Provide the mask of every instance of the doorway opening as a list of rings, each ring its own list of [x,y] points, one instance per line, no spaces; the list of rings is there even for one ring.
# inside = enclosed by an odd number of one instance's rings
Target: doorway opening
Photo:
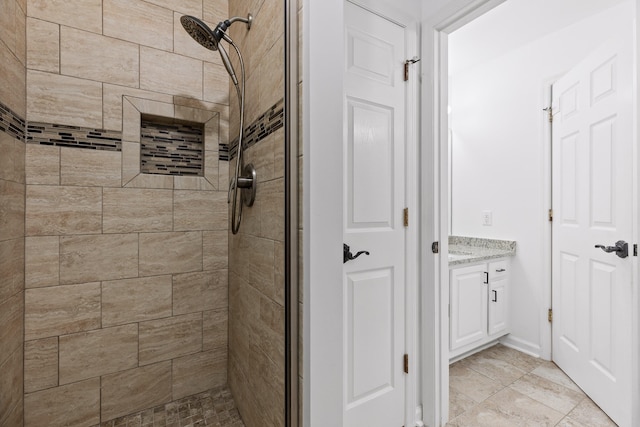
[[[551,226],[547,214],[551,206],[551,149],[549,145],[550,125],[543,109],[552,104],[547,88],[615,32],[621,21],[634,25],[635,5],[633,1],[606,2],[588,1],[563,10],[556,4],[545,5],[527,0],[508,0],[491,11],[448,34],[447,66],[443,111],[448,105],[449,173],[449,231],[450,235],[478,238],[517,241],[516,255],[511,259],[510,280],[510,334],[500,338],[501,345],[459,362],[464,368],[500,384],[528,366],[511,363],[515,370],[505,364],[521,359],[516,355],[525,354],[536,358],[521,357],[535,365],[526,375],[510,382],[504,395],[514,392],[522,394],[525,385],[544,377],[544,369],[552,358],[551,327],[546,316],[551,305]],[[568,392],[557,409],[566,418],[580,403],[570,404],[579,397]],[[454,387],[456,372],[442,369],[443,389],[446,395],[447,382]],[[442,302],[451,298],[448,274],[442,273]],[[449,336],[449,320],[445,306],[442,323],[444,335]],[[451,404],[448,413],[455,417],[461,408]],[[479,408],[478,395],[466,403]],[[501,370],[510,373],[501,379],[493,378]],[[475,361],[481,364],[472,370],[468,365]],[[442,339],[442,346],[449,346],[451,341]],[[570,383],[558,386],[571,390]],[[442,420],[447,419],[447,411],[443,411]],[[443,408],[449,400],[443,397]],[[537,23],[528,28],[527,22]]]

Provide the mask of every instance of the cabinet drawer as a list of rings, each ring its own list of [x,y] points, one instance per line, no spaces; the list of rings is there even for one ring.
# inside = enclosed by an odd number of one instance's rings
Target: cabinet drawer
[[[509,274],[509,260],[501,260],[497,261],[489,263],[489,273],[490,281],[492,277],[493,278],[497,278]]]

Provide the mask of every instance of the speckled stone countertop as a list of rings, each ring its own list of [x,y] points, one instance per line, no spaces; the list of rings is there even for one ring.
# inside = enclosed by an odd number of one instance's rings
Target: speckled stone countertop
[[[510,256],[514,256],[516,252],[516,242],[512,241],[488,239],[457,236],[449,236],[449,267],[505,257]]]

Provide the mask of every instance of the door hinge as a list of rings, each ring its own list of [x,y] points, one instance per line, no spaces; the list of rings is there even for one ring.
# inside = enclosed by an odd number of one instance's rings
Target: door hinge
[[[413,64],[419,61],[420,61],[420,59],[414,56],[413,58],[405,61],[404,64],[404,80],[405,82],[409,80],[409,65]]]
[[[404,208],[403,213],[403,221],[404,227],[408,227],[409,223],[409,208]]]
[[[550,324],[553,320],[553,312],[552,308],[549,308],[548,311],[548,322],[550,322]]]
[[[638,256],[638,246],[639,245],[635,244],[633,246],[633,256]]]
[[[432,253],[437,254],[439,253],[439,242],[435,241],[437,242],[433,242],[431,247]]]
[[[404,354],[403,364],[404,366],[404,373],[408,374],[409,372],[409,358],[408,354]]]
[[[551,222],[553,221],[553,211],[554,210],[550,209],[548,211],[548,221]]]

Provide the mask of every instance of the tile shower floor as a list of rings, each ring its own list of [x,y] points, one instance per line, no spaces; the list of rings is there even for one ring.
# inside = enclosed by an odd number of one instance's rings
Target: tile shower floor
[[[450,366],[450,403],[448,427],[476,427],[489,426],[493,427],[538,426],[585,427],[616,426],[555,364],[532,357],[499,344],[455,363]]]
[[[102,423],[97,427],[196,427],[203,426],[226,427],[245,427],[241,419],[230,391],[227,387],[214,389],[159,406]]]

